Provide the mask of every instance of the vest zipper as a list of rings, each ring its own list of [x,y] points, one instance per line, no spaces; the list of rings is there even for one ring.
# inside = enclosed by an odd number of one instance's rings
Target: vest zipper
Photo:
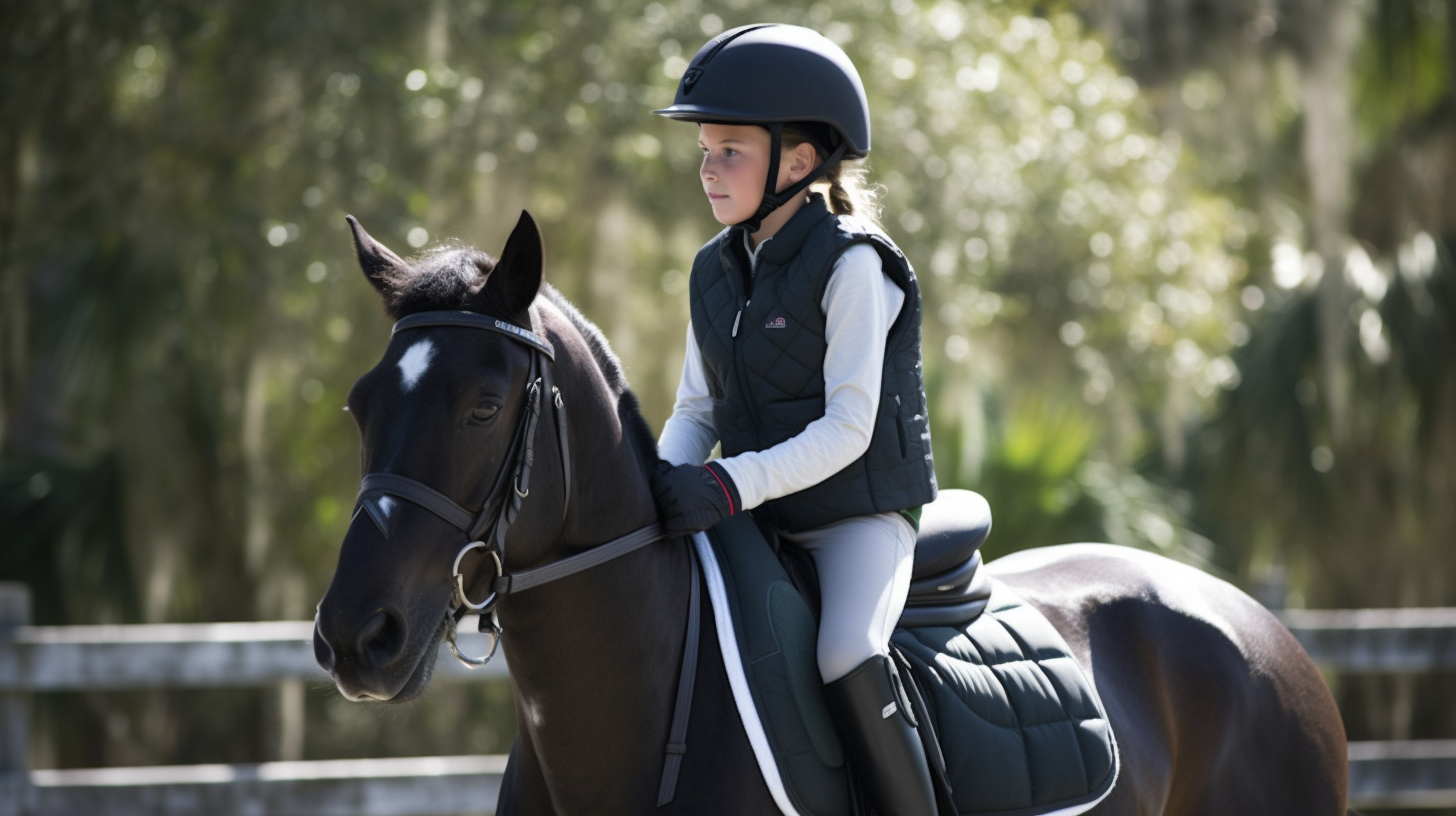
[[[747,273],[743,275],[744,300],[738,311],[730,334],[730,338],[737,338],[741,317],[743,312],[751,302],[756,269],[757,254],[754,252],[749,254],[748,259],[749,263]]]
[[[730,336],[732,338],[736,338],[737,336],[743,311],[751,304],[751,300],[745,300],[742,306],[740,306],[735,317]]]
[[[751,303],[755,278],[757,253],[749,253],[747,258],[748,262],[746,269],[741,269],[743,289],[742,300],[736,314],[729,340],[735,341],[738,335],[742,315]],[[742,356],[742,345],[732,342],[729,347],[734,361],[733,367],[740,393],[747,394],[752,393],[747,386],[745,371],[746,366]],[[761,450],[763,434],[757,412],[748,412],[752,426],[754,439],[754,450]]]

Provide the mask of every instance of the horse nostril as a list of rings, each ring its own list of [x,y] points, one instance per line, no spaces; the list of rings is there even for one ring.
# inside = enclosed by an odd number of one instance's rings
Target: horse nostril
[[[394,661],[403,652],[406,642],[406,628],[400,616],[391,610],[380,609],[367,621],[359,633],[357,641],[358,653],[374,666],[383,667]]]

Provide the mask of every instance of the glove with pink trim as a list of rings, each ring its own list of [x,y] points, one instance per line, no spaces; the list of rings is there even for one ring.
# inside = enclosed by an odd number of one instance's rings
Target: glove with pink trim
[[[717,464],[675,466],[660,460],[652,476],[652,488],[663,526],[669,536],[689,534],[708,529],[742,509],[737,488],[725,470]]]

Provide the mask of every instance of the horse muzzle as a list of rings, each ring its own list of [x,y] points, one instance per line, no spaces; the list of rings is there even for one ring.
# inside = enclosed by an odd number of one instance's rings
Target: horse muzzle
[[[329,675],[342,695],[352,701],[404,702],[419,696],[428,685],[445,627],[442,622],[428,637],[411,636],[411,628],[405,616],[395,609],[384,606],[354,625],[329,625],[321,606],[314,628],[313,642],[316,661]]]

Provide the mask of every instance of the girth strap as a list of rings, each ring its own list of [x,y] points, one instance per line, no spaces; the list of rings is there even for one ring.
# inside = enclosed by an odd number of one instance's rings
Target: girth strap
[[[691,571],[689,611],[677,693],[666,749],[666,756],[657,805],[661,807],[671,802],[674,797],[678,776],[687,747],[687,734],[695,684],[700,635],[700,576],[696,552],[693,547],[688,547],[688,555]]]

